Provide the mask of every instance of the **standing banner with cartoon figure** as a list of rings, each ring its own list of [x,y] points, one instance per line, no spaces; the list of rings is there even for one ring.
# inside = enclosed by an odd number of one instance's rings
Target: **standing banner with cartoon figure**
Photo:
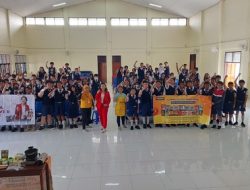
[[[0,98],[0,126],[3,125],[34,125],[35,123],[35,97],[32,95],[1,95]]]
[[[153,101],[153,108],[154,113],[153,117],[154,121],[154,124],[191,124],[195,123],[200,124],[209,124],[210,120],[211,110],[212,104],[211,97],[198,95],[197,95],[192,96],[154,96]]]

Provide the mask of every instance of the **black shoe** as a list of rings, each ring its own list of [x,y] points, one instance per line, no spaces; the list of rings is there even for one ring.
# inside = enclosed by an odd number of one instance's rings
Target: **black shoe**
[[[21,127],[20,132],[24,132],[24,128],[22,128]]]
[[[59,129],[63,129],[63,125],[59,125],[58,127]],[[53,128],[52,126],[51,128]]]
[[[78,128],[78,125],[76,124],[75,123],[74,128]]]
[[[229,121],[229,125],[233,125],[233,122],[231,121]]]
[[[216,125],[213,125],[212,128],[216,128]]]
[[[7,129],[6,128],[4,125],[1,129],[1,132],[3,132]]]
[[[190,124],[185,125],[188,127],[190,127]]]
[[[143,128],[146,129],[147,127],[147,125],[145,124],[143,124]]]
[[[148,128],[152,128],[149,123],[147,126]]]
[[[225,123],[225,126],[229,126],[227,125],[229,124],[227,120]]]
[[[130,130],[134,130],[134,128],[135,127],[131,126]]]
[[[8,126],[8,130],[11,131],[12,131],[13,126],[12,128],[12,126]]]
[[[197,123],[192,124],[196,127],[199,127]]]
[[[44,128],[44,126],[40,126],[39,129],[39,130],[43,130]]]
[[[70,129],[73,129],[74,127],[74,125],[70,125]]]
[[[242,125],[240,126],[245,128],[246,126],[244,122],[243,122],[240,124]]]
[[[206,126],[208,125],[203,124],[202,126],[201,124],[201,128],[202,130],[208,127]]]
[[[84,126],[81,128],[84,130],[87,128]]]
[[[235,121],[234,126],[238,126],[238,122],[236,122]]]
[[[210,120],[210,125],[213,124],[213,120]]]
[[[16,127],[12,127],[12,130],[10,131],[15,132],[17,131],[17,128]]]
[[[165,126],[169,128],[171,126],[169,124],[165,124],[167,125]]]
[[[220,125],[216,128],[221,129],[221,126]]]
[[[135,129],[139,129],[138,130],[141,128],[137,125],[136,124]]]

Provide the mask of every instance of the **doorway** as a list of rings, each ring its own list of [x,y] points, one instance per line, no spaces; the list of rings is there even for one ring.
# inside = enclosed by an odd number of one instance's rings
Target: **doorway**
[[[99,78],[101,82],[107,83],[107,60],[106,56],[97,56],[98,66],[98,72]]]
[[[190,54],[190,70],[192,70],[196,68],[196,54]]]
[[[113,79],[116,78],[117,73],[119,70],[121,66],[121,56],[117,55],[116,56],[112,56],[112,77]]]

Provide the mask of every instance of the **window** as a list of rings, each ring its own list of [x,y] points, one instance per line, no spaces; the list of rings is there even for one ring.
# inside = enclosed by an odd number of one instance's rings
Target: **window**
[[[46,25],[55,25],[60,26],[64,25],[64,18],[45,18],[45,21]]]
[[[64,25],[64,18],[26,18],[26,25],[46,25],[44,24],[49,25],[57,25],[59,26],[62,25],[60,26]]]
[[[86,25],[91,26],[106,26],[106,19],[104,18],[69,18],[69,25],[72,26],[88,26]]]
[[[151,20],[151,25],[154,26],[186,26],[187,24],[187,19],[185,18],[169,18],[171,19],[163,18],[155,18]]]
[[[147,19],[143,18],[130,18],[132,19],[126,18],[112,18],[111,21],[111,25],[114,26],[146,26],[147,24]]]
[[[226,82],[233,81],[234,81],[236,77],[237,77],[240,72],[241,58],[241,52],[226,52],[225,55],[225,75],[228,75],[228,81]]]
[[[5,75],[6,73],[10,73],[10,56],[6,54],[0,54],[0,73],[1,75]]]
[[[16,55],[15,58],[15,64],[16,74],[25,73],[27,73],[26,56],[24,55]]]
[[[160,19],[152,19],[151,23],[153,27],[154,26],[168,26],[169,24],[169,19],[160,18],[162,19],[158,18]]]

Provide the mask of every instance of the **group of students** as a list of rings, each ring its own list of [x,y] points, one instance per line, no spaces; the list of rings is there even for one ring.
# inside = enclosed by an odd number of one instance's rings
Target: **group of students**
[[[153,70],[151,66],[141,63],[139,67],[136,67],[136,62],[131,73],[126,65],[124,68],[121,67],[117,75],[117,91],[114,97],[114,101],[116,102],[115,112],[117,117],[117,124],[120,129],[122,120],[122,125],[125,127],[125,120],[127,117],[131,125],[130,129],[140,129],[138,122],[141,117],[143,124],[143,128],[151,128],[150,122],[153,112],[152,96],[175,95],[179,96],[182,95],[197,95],[210,96],[212,100],[211,120],[210,123],[212,128],[222,129],[222,117],[225,116],[225,122],[224,126],[232,125],[233,126],[238,126],[239,113],[241,113],[241,126],[246,127],[244,120],[244,118],[248,96],[248,90],[245,86],[245,81],[243,80],[238,81],[240,75],[236,78],[234,82],[229,81],[226,85],[227,77],[226,75],[223,81],[220,75],[215,74],[211,78],[208,73],[205,74],[202,82],[198,72],[198,67],[188,71],[186,63],[180,67],[176,63],[177,73],[179,74],[178,79],[174,74],[170,72],[170,67],[166,61],[164,64],[160,63],[158,67]],[[206,124],[198,124],[194,123],[193,125],[204,129],[208,127]],[[236,113],[235,121],[233,123],[233,118],[235,111]],[[191,124],[187,122],[186,126],[190,126]],[[162,127],[162,125],[156,125],[156,127]],[[170,127],[170,124],[165,126]]]
[[[198,72],[198,68],[188,70],[186,63],[180,67],[176,63],[177,77],[171,72],[167,62],[159,64],[154,70],[151,65],[141,63],[138,67],[136,61],[133,67],[130,71],[128,66],[121,67],[117,73],[113,87],[114,92],[115,112],[119,129],[126,126],[127,121],[129,121],[131,130],[140,129],[140,120],[144,129],[153,127],[150,125],[153,112],[153,96],[174,95],[198,95],[211,96],[212,100],[211,124],[213,128],[221,129],[222,125],[222,117],[224,112],[225,118],[225,126],[230,125],[238,126],[238,121],[239,113],[241,113],[241,126],[245,128],[244,117],[248,95],[248,91],[243,80],[238,81],[240,75],[232,82],[226,83],[227,76],[223,82],[220,75],[214,75],[211,77],[207,72],[202,81]],[[111,101],[111,97],[106,85],[100,81],[97,74],[93,75],[88,78],[81,78],[79,67],[72,71],[68,63],[57,71],[52,61],[48,67],[46,63],[47,71],[41,66],[36,76],[34,73],[29,80],[25,75],[8,74],[1,76],[0,85],[0,94],[33,94],[36,98],[36,105],[40,105],[41,109],[41,123],[39,129],[59,127],[57,128],[61,129],[65,128],[68,124],[70,128],[78,128],[78,120],[82,120],[82,129],[87,130],[87,126],[91,123],[91,116],[93,109],[97,110],[100,120],[102,132],[106,132],[109,106]],[[194,124],[196,126],[200,125],[203,130],[209,126],[202,124]],[[13,132],[17,131],[18,126],[10,126]],[[236,119],[233,123],[233,115],[236,110]],[[6,126],[0,126],[2,131],[6,130]],[[162,125],[156,125],[156,127],[162,127]],[[191,126],[187,122],[186,126]],[[20,126],[21,129],[26,126]],[[170,125],[165,126],[170,127]]]

